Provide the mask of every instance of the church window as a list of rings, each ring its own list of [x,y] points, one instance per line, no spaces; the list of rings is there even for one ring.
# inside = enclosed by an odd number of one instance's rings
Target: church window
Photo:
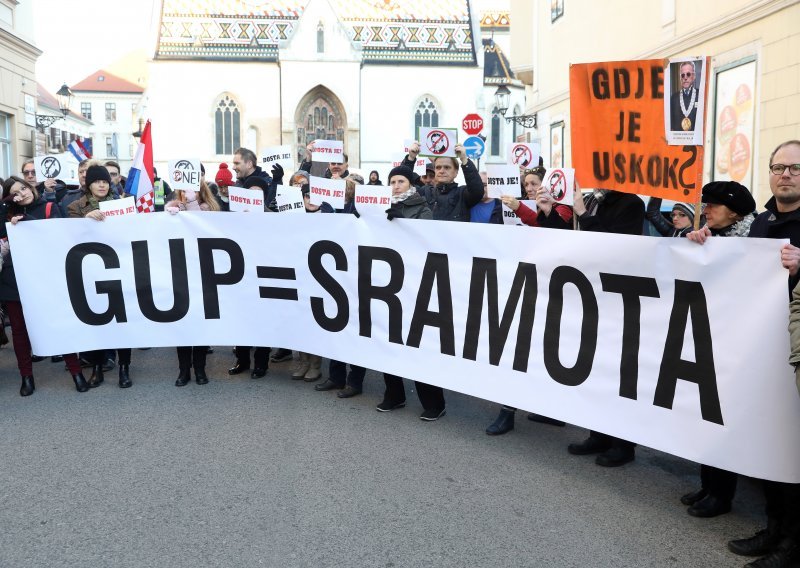
[[[317,28],[317,53],[324,53],[324,24],[320,21]]]
[[[500,135],[501,123],[499,111],[497,107],[495,107],[492,112],[490,140],[490,155],[495,156],[500,156]]]
[[[439,127],[439,120],[438,105],[428,96],[424,96],[418,103],[416,107],[414,124],[415,126],[415,130],[420,127]]]
[[[228,95],[224,95],[218,102],[215,112],[215,132],[216,154],[231,154],[233,150],[241,146],[240,113],[237,102]]]

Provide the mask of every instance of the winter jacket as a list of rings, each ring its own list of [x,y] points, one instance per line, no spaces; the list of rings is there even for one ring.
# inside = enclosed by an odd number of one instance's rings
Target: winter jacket
[[[73,218],[83,218],[90,212],[98,209],[98,207],[93,206],[89,201],[89,195],[87,194],[70,204],[68,208],[68,217]],[[109,192],[105,199],[99,201],[112,201],[116,198]]]
[[[800,247],[800,208],[786,213],[778,213],[776,201],[773,196],[765,205],[765,211],[758,215],[750,226],[749,236],[759,238],[769,238],[788,239],[793,246]],[[789,278],[789,288],[790,294],[800,280],[800,273]]]
[[[644,202],[635,194],[624,193],[612,190],[607,192],[602,202],[600,203],[596,214],[591,216],[587,213],[578,217],[580,230],[585,231],[638,235],[642,234],[645,212]],[[581,198],[577,194],[575,198]]]
[[[426,201],[420,194],[415,194],[393,205],[391,208],[401,213],[402,218],[411,219],[425,219],[429,220],[433,218],[432,212],[428,206]]]
[[[469,222],[469,209],[481,201],[484,195],[483,183],[475,166],[471,160],[467,160],[466,164],[462,165],[466,185],[460,186],[454,182],[443,185],[429,185],[423,186],[418,189],[419,194],[425,199],[432,212],[433,220],[441,220]],[[404,160],[403,164],[413,169],[413,163],[409,164]]]
[[[0,301],[20,301],[11,252],[3,259],[2,271],[0,271]],[[23,214],[22,221],[39,220],[49,218],[60,218],[61,216],[59,207],[55,203],[47,201],[43,199],[39,200],[26,207],[22,207],[20,212],[10,214],[13,215]],[[3,223],[2,233],[7,236],[7,229],[5,225],[10,222],[6,220]]]
[[[75,201],[79,200],[85,193],[83,189],[79,188],[69,188],[59,202],[61,217],[69,217],[68,206]]]
[[[572,208],[566,205],[554,204],[549,215],[545,215],[543,211],[536,212],[523,203],[521,203],[515,213],[525,225],[536,227],[571,230],[573,227],[572,223],[573,215]]]
[[[662,236],[679,237],[684,237],[693,230],[692,224],[683,229],[676,229],[661,213],[660,208],[663,200],[659,198],[651,198],[648,202],[646,210],[646,217],[655,228]]]

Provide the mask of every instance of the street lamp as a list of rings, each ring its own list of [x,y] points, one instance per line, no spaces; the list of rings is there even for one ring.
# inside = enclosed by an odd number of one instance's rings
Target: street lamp
[[[138,129],[137,131],[132,133],[132,136],[137,139],[141,138],[143,132],[144,122],[143,118],[140,117],[138,120]]]
[[[506,122],[514,122],[525,128],[537,128],[537,114],[527,115],[511,116],[509,117],[505,116],[509,106],[511,92],[506,85],[500,85],[495,93],[495,102],[498,112],[505,117]]]
[[[65,82],[57,92],[56,96],[62,116],[54,115],[42,115],[36,114],[35,116],[37,128],[42,132],[58,120],[66,118],[70,110],[71,103],[74,95]]]

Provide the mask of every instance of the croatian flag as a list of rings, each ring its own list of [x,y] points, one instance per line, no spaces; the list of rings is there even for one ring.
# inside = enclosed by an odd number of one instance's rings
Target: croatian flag
[[[151,135],[151,124],[149,119],[145,126],[130,170],[126,181],[125,192],[134,196],[138,213],[149,213],[155,211],[154,200],[154,182],[153,155]]]
[[[82,142],[76,139],[71,142],[68,147],[69,152],[80,162],[91,158],[91,153]]]

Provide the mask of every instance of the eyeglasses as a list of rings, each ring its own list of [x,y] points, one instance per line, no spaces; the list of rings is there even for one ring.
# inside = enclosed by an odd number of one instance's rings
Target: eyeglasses
[[[694,73],[690,72],[686,73],[681,73],[680,76],[682,78],[688,78],[694,75]]]
[[[772,174],[777,175],[782,175],[788,167],[791,176],[796,176],[800,175],[800,164],[772,164],[769,168]]]
[[[33,170],[24,170],[22,171],[23,175],[28,176],[35,175],[37,171]]]

